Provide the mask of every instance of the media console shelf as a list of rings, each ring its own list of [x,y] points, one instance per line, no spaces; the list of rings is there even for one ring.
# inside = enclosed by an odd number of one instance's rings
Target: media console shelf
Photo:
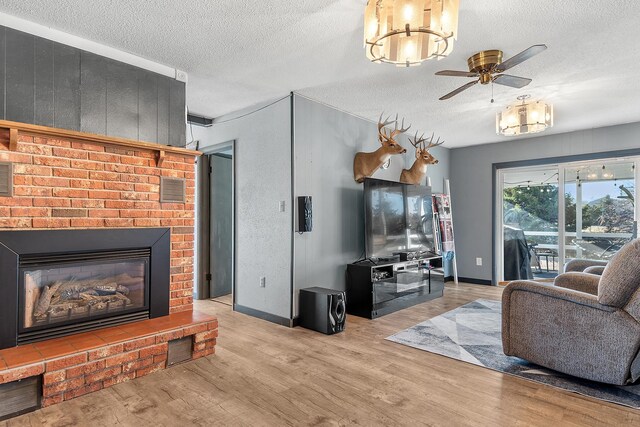
[[[347,313],[358,316],[373,319],[417,304],[443,296],[444,284],[444,274],[441,256],[434,256],[418,260],[397,262],[380,262],[376,265],[370,261],[364,261],[347,265],[346,301]]]

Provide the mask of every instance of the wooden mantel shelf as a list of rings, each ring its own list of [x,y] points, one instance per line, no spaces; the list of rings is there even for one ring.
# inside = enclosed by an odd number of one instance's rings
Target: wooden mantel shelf
[[[9,150],[14,151],[17,149],[19,133],[30,135],[44,136],[71,139],[81,141],[102,143],[107,144],[147,150],[155,151],[157,156],[157,165],[161,166],[167,152],[195,156],[201,156],[201,152],[184,148],[169,146],[153,143],[108,136],[69,130],[36,125],[18,122],[0,120],[0,129],[9,129]]]

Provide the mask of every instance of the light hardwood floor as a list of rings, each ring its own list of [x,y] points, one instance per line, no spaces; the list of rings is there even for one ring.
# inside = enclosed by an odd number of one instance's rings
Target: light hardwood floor
[[[228,306],[232,306],[233,304],[232,294],[227,294],[229,295],[226,295],[214,298],[211,298],[211,301],[228,305]]]
[[[598,401],[384,340],[391,334],[478,298],[499,299],[503,288],[461,284],[447,286],[444,297],[374,320],[349,317],[346,332],[332,336],[327,336],[300,328],[289,329],[233,312],[228,306],[210,301],[196,302],[197,309],[219,316],[220,332],[216,356],[188,363],[11,420],[6,425],[56,426],[79,425],[173,426],[250,425],[364,425],[524,426],[640,425],[640,411]]]

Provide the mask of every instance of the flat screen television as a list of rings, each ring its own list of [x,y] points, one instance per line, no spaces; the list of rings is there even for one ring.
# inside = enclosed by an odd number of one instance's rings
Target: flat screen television
[[[367,258],[373,259],[390,258],[399,252],[407,251],[426,252],[435,252],[432,205],[431,188],[426,186],[405,184],[396,182],[377,179],[367,178],[364,183],[365,233],[365,245]]]

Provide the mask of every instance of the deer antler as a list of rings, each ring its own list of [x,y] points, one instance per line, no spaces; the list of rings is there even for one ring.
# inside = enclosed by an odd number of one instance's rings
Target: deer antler
[[[408,139],[409,141],[416,149],[421,148],[422,148],[421,144],[425,141],[424,136],[424,132],[418,139],[418,134],[416,130],[416,133],[413,139],[410,136]]]
[[[410,125],[406,128],[404,128],[404,117],[402,120],[402,124],[400,129],[398,129],[398,115],[396,114],[395,124],[395,128],[392,132],[390,136],[391,139],[393,139],[398,135],[404,133],[410,129],[412,125]]]
[[[389,140],[390,138],[386,133],[385,129],[384,128],[395,121],[391,120],[389,120],[390,116],[388,116],[383,122],[382,120],[383,114],[382,112],[378,121],[378,127],[379,135],[381,142],[384,140]]]
[[[412,140],[411,136],[408,138],[409,142],[413,145],[416,150],[416,157],[419,157],[421,152],[423,149],[422,144],[423,146],[424,138],[424,132],[418,139],[418,134],[416,130],[416,133]]]
[[[428,150],[431,148],[439,146],[443,144],[444,144],[445,141],[440,142],[440,137],[438,137],[438,139],[435,143],[433,142],[434,138],[434,134],[432,134],[432,136],[429,141],[429,144],[426,146],[424,146],[424,142],[426,142],[427,141],[423,141],[423,150]]]
[[[411,125],[404,129],[404,119],[403,117],[401,127],[402,128],[398,129],[398,117],[397,113],[394,120],[389,120],[390,116],[387,117],[383,123],[382,119],[383,115],[381,113],[378,123],[379,137],[381,142],[385,141],[393,141],[396,136],[405,132],[410,129]],[[394,123],[394,129],[389,136],[384,129],[387,126],[391,124]]]

